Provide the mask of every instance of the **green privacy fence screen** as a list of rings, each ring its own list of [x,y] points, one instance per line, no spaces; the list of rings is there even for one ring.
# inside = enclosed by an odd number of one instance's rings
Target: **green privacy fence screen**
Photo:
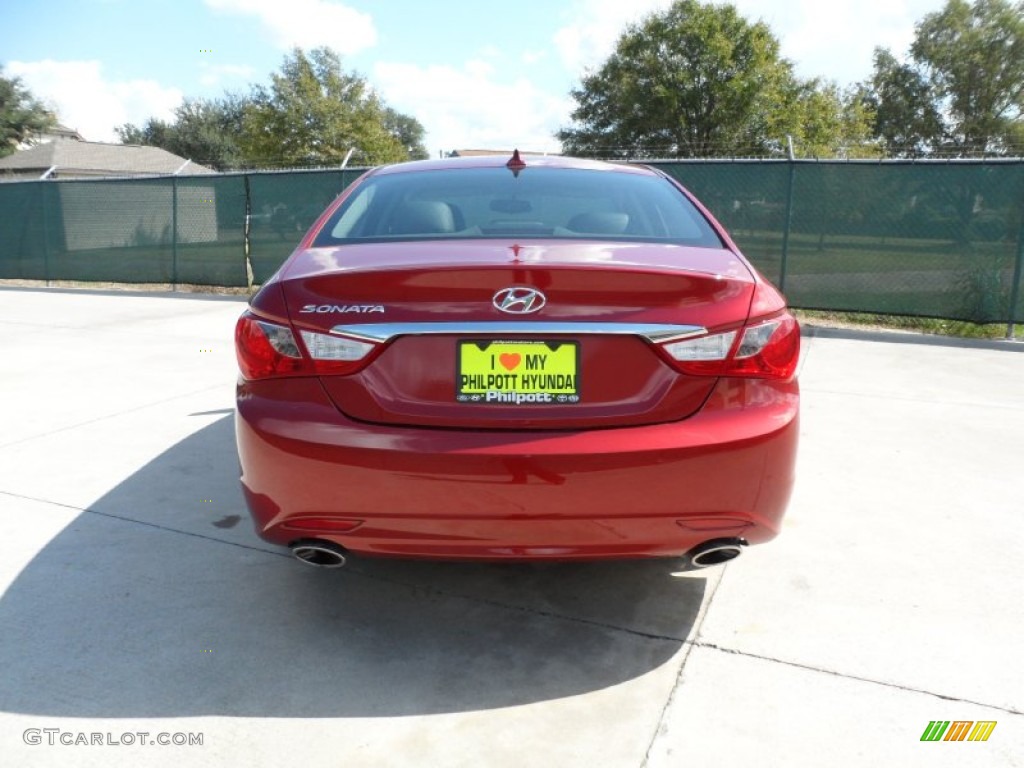
[[[236,287],[247,285],[246,255],[250,258],[254,282],[260,283],[273,273],[327,204],[361,173],[362,169],[232,174],[131,179],[65,180],[0,183],[0,279],[187,284]]]
[[[682,182],[702,200],[723,223],[752,262],[784,290],[792,306],[807,309],[869,312],[990,322],[1024,322],[1024,299],[1021,295],[1024,248],[1024,161],[872,162],[782,161],[678,161],[653,163]]]
[[[728,228],[744,253],[801,308],[885,313],[989,322],[1024,322],[1024,161],[877,162],[839,161],[708,161],[650,161],[688,186]],[[347,169],[131,179],[27,181],[0,184],[0,278],[247,286],[247,256],[257,285],[273,273],[324,207],[363,171]]]

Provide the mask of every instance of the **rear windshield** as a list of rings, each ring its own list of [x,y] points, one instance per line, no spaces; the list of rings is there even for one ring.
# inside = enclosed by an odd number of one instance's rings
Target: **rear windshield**
[[[326,246],[358,242],[466,238],[550,238],[664,242],[719,248],[723,245],[706,219],[676,187],[662,177],[607,171],[543,167],[525,168],[517,176],[505,167],[455,169],[376,175],[362,183],[322,228],[313,245]]]

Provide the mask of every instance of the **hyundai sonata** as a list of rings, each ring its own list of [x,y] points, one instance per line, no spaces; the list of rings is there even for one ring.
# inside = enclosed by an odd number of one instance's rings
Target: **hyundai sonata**
[[[692,567],[720,563],[777,534],[793,483],[797,443],[799,327],[779,292],[757,272],[707,210],[672,178],[655,169],[552,157],[524,157],[512,156],[413,162],[370,170],[330,205],[273,277],[262,286],[237,324],[236,347],[241,374],[237,389],[236,430],[244,493],[258,534],[313,565],[340,566],[348,554],[498,560],[685,557]]]

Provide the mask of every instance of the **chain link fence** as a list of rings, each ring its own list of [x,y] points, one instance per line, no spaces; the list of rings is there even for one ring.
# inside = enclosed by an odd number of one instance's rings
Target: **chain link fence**
[[[364,170],[340,170],[255,173],[129,179],[63,180],[0,183],[0,279],[138,283],[158,283],[240,287],[248,286],[247,262],[255,284],[261,283],[276,270],[324,208]]]
[[[675,160],[648,162],[683,182],[722,220],[746,255],[785,292],[793,306],[806,309],[865,312],[987,322],[1024,322],[1022,263],[1024,259],[1024,161],[902,161]],[[363,172],[364,168],[128,179],[27,181],[0,184],[0,279],[185,284],[238,287],[267,280],[329,202]]]
[[[747,257],[785,292],[792,306],[805,309],[878,313],[991,323],[1024,321],[1024,301],[1021,296],[1024,249],[1024,161],[980,161],[912,162],[890,161],[766,161],[678,161],[650,162],[679,180],[700,198],[731,233]]]
[[[261,283],[273,274],[294,248],[301,237],[334,198],[365,171],[365,169],[331,170],[246,174],[250,198],[250,229],[249,233],[250,253],[254,283]]]

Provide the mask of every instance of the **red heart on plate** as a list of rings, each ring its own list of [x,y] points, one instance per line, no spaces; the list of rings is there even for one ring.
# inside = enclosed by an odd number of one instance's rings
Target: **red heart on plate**
[[[521,355],[517,353],[502,353],[499,358],[500,363],[509,371],[514,370],[521,363]]]

